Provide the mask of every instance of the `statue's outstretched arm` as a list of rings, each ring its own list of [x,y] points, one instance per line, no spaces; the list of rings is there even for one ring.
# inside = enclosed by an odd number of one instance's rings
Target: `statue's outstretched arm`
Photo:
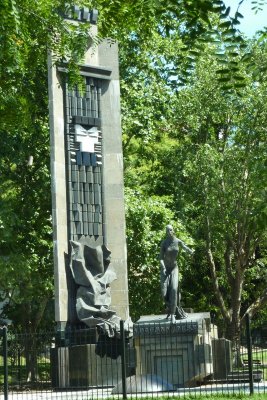
[[[184,242],[179,239],[179,243],[185,251],[186,251],[191,254],[195,253],[194,252],[194,251],[189,248],[190,247],[186,246]]]

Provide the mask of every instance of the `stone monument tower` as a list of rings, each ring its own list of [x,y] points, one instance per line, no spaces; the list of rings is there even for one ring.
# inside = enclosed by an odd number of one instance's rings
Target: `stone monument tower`
[[[51,148],[52,202],[54,257],[55,295],[55,317],[59,331],[64,331],[67,325],[77,325],[77,316],[75,306],[77,288],[73,278],[70,266],[71,243],[89,240],[99,246],[105,246],[111,253],[111,264],[117,278],[111,284],[111,309],[123,320],[128,319],[128,295],[125,226],[124,200],[123,195],[123,171],[120,114],[120,94],[117,44],[104,39],[98,46],[88,46],[80,71],[83,82],[82,88],[70,86],[68,82],[68,63],[54,65],[50,56],[48,61],[49,81],[49,104]],[[75,23],[91,22],[93,36],[97,34],[97,11],[77,7],[73,10],[76,14]]]

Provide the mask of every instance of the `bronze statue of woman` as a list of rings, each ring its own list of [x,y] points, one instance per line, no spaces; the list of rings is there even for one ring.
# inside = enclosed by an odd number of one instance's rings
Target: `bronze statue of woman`
[[[164,299],[168,313],[167,318],[171,316],[171,322],[174,323],[176,319],[183,319],[187,317],[187,315],[184,311],[180,305],[179,275],[178,265],[177,258],[179,251],[180,246],[186,251],[193,255],[193,251],[186,246],[181,240],[175,237],[174,231],[172,225],[166,225],[166,239],[162,241],[160,251],[160,263],[161,289],[162,295]]]

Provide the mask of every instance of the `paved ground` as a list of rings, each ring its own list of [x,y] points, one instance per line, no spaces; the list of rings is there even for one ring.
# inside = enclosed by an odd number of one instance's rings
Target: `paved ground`
[[[91,389],[84,391],[52,391],[32,392],[28,391],[22,392],[11,392],[8,396],[8,400],[42,400],[46,399],[57,400],[81,400],[114,398],[112,399],[122,398],[122,395],[111,395],[112,388],[105,388],[103,389]],[[249,394],[249,384],[223,384],[221,385],[208,385],[194,388],[178,389],[177,391],[166,393],[156,393],[128,394],[129,399],[132,397],[134,399],[142,397],[148,397],[150,396],[154,398],[166,394],[166,397],[173,397],[189,395],[193,396],[213,394],[224,394],[245,393]],[[267,381],[254,384],[254,393],[266,393],[267,397]],[[0,395],[0,400],[5,400],[3,394]]]

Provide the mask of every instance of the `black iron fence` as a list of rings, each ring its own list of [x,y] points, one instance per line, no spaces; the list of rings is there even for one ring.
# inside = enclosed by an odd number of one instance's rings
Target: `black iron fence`
[[[124,333],[123,321],[115,337],[108,337],[95,329],[68,329],[63,332],[29,333],[16,333],[6,327],[1,328],[0,357],[0,382],[2,394],[5,400],[18,398],[22,400],[45,398],[79,399],[116,397],[127,398],[146,396],[179,396],[213,393],[267,393],[267,329],[250,330],[249,318],[241,338],[234,343],[224,338],[219,338],[216,326],[211,323],[207,315],[203,314],[200,318],[188,318],[173,324],[168,320],[148,318],[134,325],[133,335],[129,337]]]

